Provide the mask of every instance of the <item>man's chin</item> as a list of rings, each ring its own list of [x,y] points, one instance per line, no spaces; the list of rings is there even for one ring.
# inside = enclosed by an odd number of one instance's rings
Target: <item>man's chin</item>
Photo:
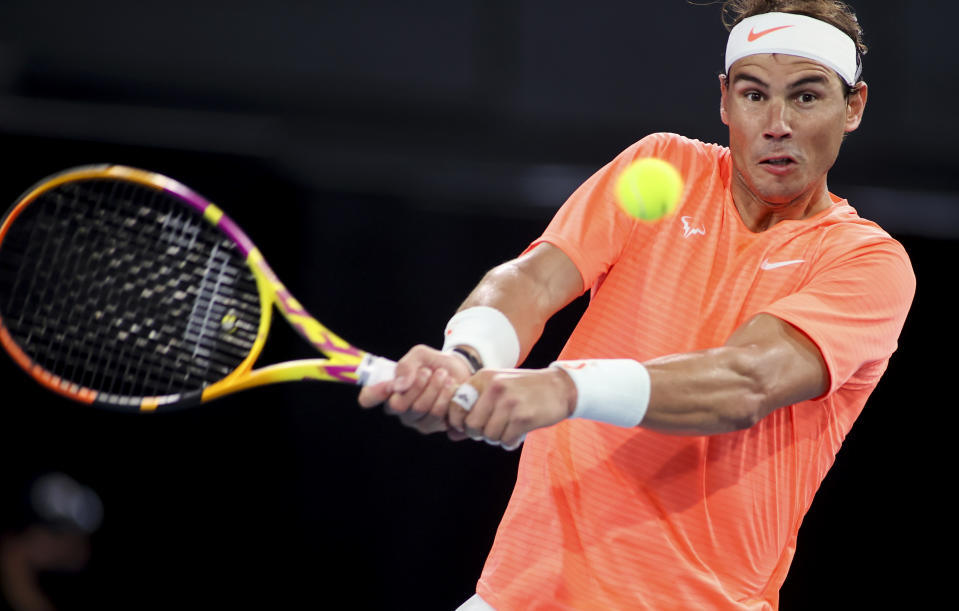
[[[756,193],[757,196],[763,203],[773,207],[785,207],[796,201],[800,196],[800,194],[796,193],[768,192],[766,193]]]
[[[795,184],[789,185],[781,183],[777,184],[768,184],[768,181],[757,181],[751,189],[756,198],[769,205],[778,207],[791,205],[801,199],[803,195],[809,191],[809,185],[804,185],[805,188],[795,186]]]

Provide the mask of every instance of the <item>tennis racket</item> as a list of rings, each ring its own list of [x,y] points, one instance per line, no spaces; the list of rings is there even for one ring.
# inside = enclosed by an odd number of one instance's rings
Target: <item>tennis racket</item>
[[[43,386],[72,400],[101,407],[144,412],[191,406],[257,386],[297,380],[321,380],[366,385],[394,378],[395,363],[352,346],[314,319],[281,283],[250,239],[221,209],[179,182],[152,172],[116,165],[75,167],[42,180],[18,199],[0,223],[0,342],[16,363]],[[274,306],[298,333],[326,357],[283,362],[253,370],[269,334]]]

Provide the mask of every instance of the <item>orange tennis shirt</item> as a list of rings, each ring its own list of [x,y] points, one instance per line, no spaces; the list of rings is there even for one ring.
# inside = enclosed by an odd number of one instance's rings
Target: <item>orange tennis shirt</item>
[[[834,206],[808,219],[779,222],[766,231],[754,234],[743,224],[730,195],[731,157],[728,149],[668,134],[654,134],[633,145],[582,185],[563,206],[540,239],[561,248],[578,267],[592,299],[559,358],[631,358],[639,360],[719,346],[744,322],[763,311],[790,322],[815,342],[825,359],[830,379],[829,391],[820,398],[778,409],[748,430],[709,436],[671,436],[639,428],[630,429],[584,420],[570,420],[529,434],[522,453],[516,484],[476,591],[498,611],[546,609],[606,610],[621,609],[773,609],[794,553],[799,525],[843,441],[894,352],[915,288],[915,278],[904,248],[877,225],[861,218],[846,201],[832,196]],[[633,222],[612,203],[612,179],[634,159],[653,155],[669,160],[681,171],[687,187],[676,213],[656,223]]]

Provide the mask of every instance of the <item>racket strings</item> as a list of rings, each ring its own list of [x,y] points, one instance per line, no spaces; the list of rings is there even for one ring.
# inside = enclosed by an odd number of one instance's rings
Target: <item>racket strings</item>
[[[92,233],[91,225],[78,223],[71,235],[71,240],[68,250],[72,255],[68,264],[72,263],[73,269],[62,273],[68,303],[80,304],[89,303],[84,294],[86,286],[92,295],[99,295],[105,290],[104,281],[95,274],[103,263],[103,235]],[[61,320],[65,314],[68,324],[58,344],[64,347],[59,353],[60,358],[54,357],[53,366],[62,372],[63,378],[75,381],[85,386],[90,386],[95,369],[91,350],[79,350],[79,342],[64,341],[66,337],[84,338],[88,346],[96,346],[96,337],[91,337],[87,326],[83,324],[85,311],[82,307],[62,308],[60,312]],[[98,205],[109,195],[97,192],[101,185],[90,193],[74,192],[77,197],[89,196],[85,203],[89,215],[96,220],[100,215]],[[108,186],[114,194],[118,184],[114,183]],[[64,220],[69,223],[71,215],[65,215]],[[68,200],[66,193],[57,197]],[[85,248],[84,244],[90,244],[90,249]]]
[[[0,249],[0,288],[11,297],[1,313],[12,335],[38,364],[60,377],[103,392],[129,396],[152,396],[193,390],[225,376],[246,357],[257,335],[261,306],[255,282],[235,246],[200,216],[166,193],[120,181],[95,180],[63,185],[39,197],[20,216],[32,215],[31,223],[15,222]],[[14,231],[19,224],[29,228],[23,232]]]
[[[46,259],[48,250],[51,246],[56,247],[56,243],[42,238],[42,236],[56,230],[55,225],[56,217],[51,218],[47,217],[39,220],[30,227],[29,237],[22,243],[17,243],[17,234],[11,231],[4,244],[4,271],[15,273],[15,279],[9,292],[10,298],[4,312],[20,312],[19,323],[23,324],[23,314],[31,311],[31,308],[42,308],[44,304],[42,288],[54,285],[49,276],[58,271],[54,269],[40,269],[33,273],[25,273],[30,268],[25,263],[31,260]],[[62,201],[56,200],[57,211]]]

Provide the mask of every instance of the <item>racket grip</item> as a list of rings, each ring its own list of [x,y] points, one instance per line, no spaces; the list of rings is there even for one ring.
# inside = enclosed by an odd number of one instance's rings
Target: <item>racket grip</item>
[[[468,383],[462,383],[457,389],[451,400],[460,406],[464,410],[469,412],[478,399],[479,393],[477,389]]]
[[[385,381],[392,380],[395,376],[396,362],[386,358],[367,354],[360,365],[357,369],[358,383],[363,386],[368,386]]]

